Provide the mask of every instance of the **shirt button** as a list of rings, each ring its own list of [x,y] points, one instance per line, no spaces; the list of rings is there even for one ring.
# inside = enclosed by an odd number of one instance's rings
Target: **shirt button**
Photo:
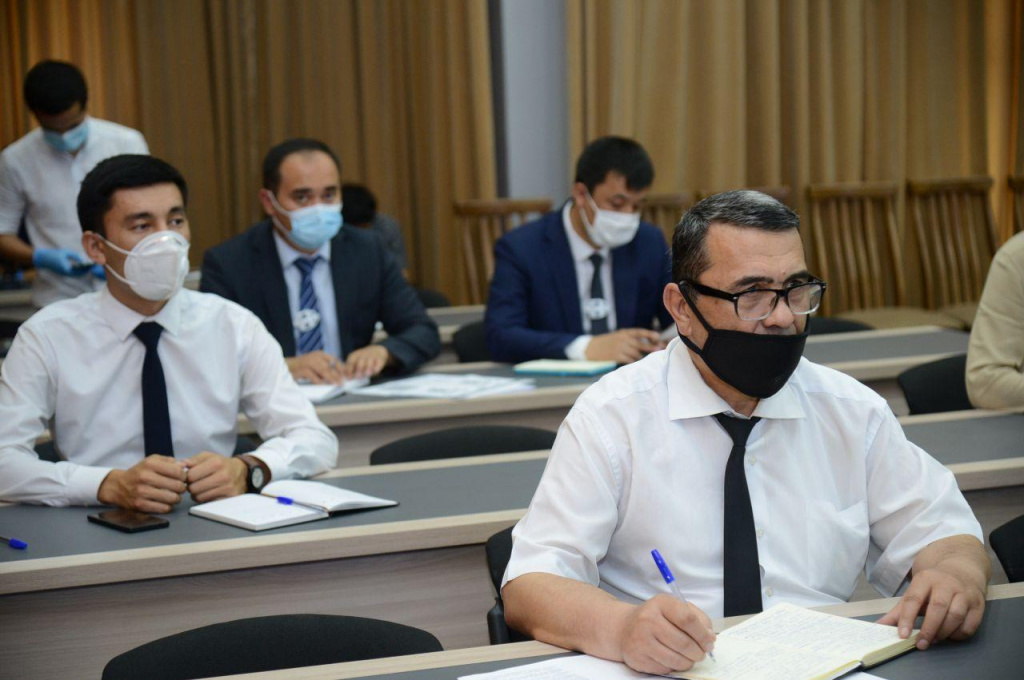
[[[747,457],[747,461],[749,465],[753,465],[755,464],[757,460],[756,456],[752,455],[751,455]]]
[[[766,597],[771,598],[774,593],[773,588],[769,587],[765,589],[764,593]]]
[[[761,528],[757,528],[756,531],[756,535],[758,539],[759,539],[763,538],[765,531]]]

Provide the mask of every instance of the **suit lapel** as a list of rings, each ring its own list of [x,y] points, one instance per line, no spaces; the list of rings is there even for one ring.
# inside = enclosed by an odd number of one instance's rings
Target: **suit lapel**
[[[346,245],[348,230],[352,226],[344,226],[331,242],[330,262],[335,300],[341,357],[343,360],[354,348],[350,331],[359,300],[353,287],[343,285],[348,271],[348,281],[359,281],[360,262]]]
[[[636,246],[635,241],[611,251],[612,275],[617,326],[615,330],[632,327],[649,327],[650,320],[636,320],[637,287],[638,275],[636,259]]]
[[[566,320],[567,326],[563,331],[571,333],[582,334],[583,331],[576,269],[564,228],[561,211],[556,211],[551,214],[545,229],[547,268],[553,279],[552,288],[561,308],[561,318]]]
[[[252,273],[255,283],[259,288],[264,306],[264,318],[269,331],[280,343],[285,356],[294,356],[296,352],[294,333],[291,318],[286,284],[280,262],[280,258],[273,237],[273,225],[266,219],[253,242],[255,268]]]

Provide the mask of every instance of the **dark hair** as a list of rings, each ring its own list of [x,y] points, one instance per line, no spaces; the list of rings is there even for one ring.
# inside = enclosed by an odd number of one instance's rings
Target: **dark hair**
[[[280,168],[286,157],[294,153],[318,151],[327,154],[334,162],[340,174],[341,166],[339,159],[331,149],[321,141],[309,138],[292,138],[277,144],[268,151],[263,162],[263,188],[276,193],[280,183]]]
[[[81,71],[71,63],[52,60],[46,60],[37,64],[26,74],[23,90],[26,104],[31,111],[47,115],[59,114],[69,109],[78,101],[85,108],[88,95],[86,81]]]
[[[360,225],[372,222],[376,214],[377,208],[377,202],[372,192],[364,186],[352,183],[342,184],[342,200],[343,204],[342,211],[345,222],[356,225]]]
[[[641,145],[632,139],[615,136],[607,136],[595,140],[588,144],[577,160],[575,182],[582,182],[591,193],[596,186],[604,182],[609,172],[614,171],[625,176],[627,188],[633,191],[646,189],[653,183],[654,169],[650,157]]]
[[[174,183],[181,192],[183,204],[187,206],[188,188],[185,179],[175,168],[166,162],[153,156],[127,154],[110,157],[100,162],[85,177],[81,185],[77,200],[77,209],[80,225],[83,231],[92,231],[106,237],[103,219],[111,207],[112,197],[116,191],[168,183]]]
[[[695,280],[710,266],[706,248],[706,237],[711,224],[719,223],[752,228],[770,232],[780,232],[799,228],[799,218],[795,212],[777,200],[761,192],[750,190],[735,190],[714,195],[700,201],[686,212],[674,231],[672,249],[672,265],[674,281]]]

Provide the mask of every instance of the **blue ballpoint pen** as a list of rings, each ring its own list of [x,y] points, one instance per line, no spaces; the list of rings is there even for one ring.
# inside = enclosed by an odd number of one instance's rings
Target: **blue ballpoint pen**
[[[657,549],[655,549],[650,552],[663,578],[670,588],[674,596],[684,604],[688,604],[686,599],[679,589],[674,576]],[[717,661],[712,652],[708,650],[707,656],[717,663]]]
[[[22,550],[26,549],[29,545],[27,543],[16,538],[8,537],[4,536],[0,536],[0,541],[5,542],[12,548]]]

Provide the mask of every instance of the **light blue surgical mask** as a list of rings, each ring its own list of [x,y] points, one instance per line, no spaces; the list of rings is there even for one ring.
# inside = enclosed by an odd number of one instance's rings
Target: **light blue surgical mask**
[[[77,126],[62,133],[44,129],[43,133],[45,141],[58,151],[69,153],[74,153],[81,149],[87,141],[89,128],[87,119]]]
[[[280,228],[287,234],[287,238],[300,248],[310,251],[316,250],[338,234],[342,226],[342,204],[316,204],[295,210],[288,211],[281,207],[273,193],[269,193],[272,202],[277,210],[283,214],[288,216],[291,224],[291,231],[286,230],[276,217],[272,217]]]

